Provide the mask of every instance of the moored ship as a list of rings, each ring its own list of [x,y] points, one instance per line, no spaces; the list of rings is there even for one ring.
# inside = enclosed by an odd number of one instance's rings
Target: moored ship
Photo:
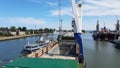
[[[96,31],[94,31],[92,36],[94,40],[102,40],[106,41],[104,40],[108,41],[112,41],[118,39],[119,35],[119,31],[118,33],[119,29],[119,19],[117,22],[116,26],[116,30],[115,31],[111,31],[105,27],[105,24],[103,29],[102,27],[100,32],[99,27],[99,20],[97,20]]]

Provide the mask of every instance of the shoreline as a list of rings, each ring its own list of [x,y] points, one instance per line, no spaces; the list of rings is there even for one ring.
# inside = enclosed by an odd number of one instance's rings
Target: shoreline
[[[13,36],[4,37],[0,37],[0,41],[3,41],[16,39],[25,38],[27,37],[38,36],[42,34],[32,34],[30,35],[25,35]]]

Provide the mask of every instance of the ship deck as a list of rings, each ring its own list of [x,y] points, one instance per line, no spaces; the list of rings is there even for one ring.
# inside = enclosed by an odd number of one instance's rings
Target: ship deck
[[[57,59],[43,58],[20,58],[16,60],[15,61],[8,64],[2,67],[3,68],[78,68],[78,61],[77,60],[73,60],[61,59]]]

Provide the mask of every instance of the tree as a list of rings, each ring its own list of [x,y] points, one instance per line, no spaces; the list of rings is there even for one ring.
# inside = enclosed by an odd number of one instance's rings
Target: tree
[[[17,30],[21,31],[23,29],[20,27],[19,26]]]
[[[44,30],[45,33],[48,33],[49,31],[48,27],[47,29],[46,27]]]
[[[10,29],[12,31],[16,31],[16,27],[15,26],[11,26]]]
[[[28,28],[24,27],[23,26],[22,31],[26,31],[27,29]]]
[[[53,33],[54,29],[49,28],[51,29],[47,28],[45,28],[44,31],[46,33]]]
[[[39,32],[42,33],[43,31],[42,27],[40,30],[39,28]]]

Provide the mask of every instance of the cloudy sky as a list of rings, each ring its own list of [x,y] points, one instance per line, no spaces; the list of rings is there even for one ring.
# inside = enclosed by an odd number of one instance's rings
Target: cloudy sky
[[[43,28],[47,27],[50,28],[54,28],[58,29],[59,23],[59,19],[58,15],[59,9],[59,5],[58,7],[59,0],[0,0],[0,27],[6,27],[15,26],[17,27],[22,26],[20,27],[25,26],[30,29],[39,28]],[[120,18],[120,0],[83,0],[82,12],[83,16],[83,29],[88,30],[93,30],[95,29],[96,21],[98,18],[100,22],[100,27],[103,27],[104,25],[105,24],[107,28],[111,29],[115,29],[115,25],[118,17],[119,20]],[[61,13],[63,21],[63,29],[71,29],[72,10],[71,4],[71,0],[61,0]]]

